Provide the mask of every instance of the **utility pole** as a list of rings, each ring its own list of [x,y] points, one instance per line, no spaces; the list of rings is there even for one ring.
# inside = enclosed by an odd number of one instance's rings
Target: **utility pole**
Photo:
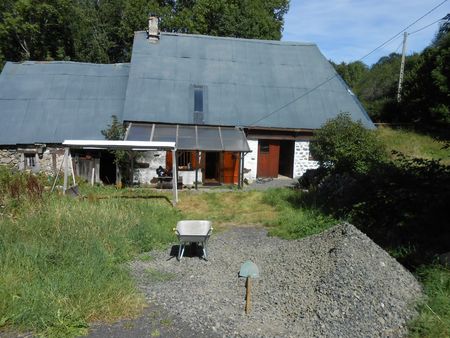
[[[400,102],[401,100],[402,82],[403,82],[404,72],[405,61],[406,51],[407,38],[408,34],[407,32],[404,32],[403,43],[402,55],[401,62],[399,79],[397,97],[397,101]]]

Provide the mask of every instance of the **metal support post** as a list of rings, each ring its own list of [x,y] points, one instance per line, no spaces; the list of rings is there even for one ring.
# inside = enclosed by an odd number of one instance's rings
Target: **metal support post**
[[[176,154],[177,152],[176,148],[174,148],[172,153],[173,159],[172,177],[173,191],[173,205],[177,205],[176,204],[178,201],[178,197],[177,178],[178,173],[177,172],[177,158]]]
[[[69,158],[69,148],[66,147],[64,153],[64,159],[63,157],[64,165],[64,177],[63,190],[63,194],[65,194],[67,189],[68,182],[68,178],[69,162],[68,164]]]
[[[199,151],[196,151],[196,163],[195,180],[195,190],[198,190],[198,175],[199,161],[200,157],[199,155]]]

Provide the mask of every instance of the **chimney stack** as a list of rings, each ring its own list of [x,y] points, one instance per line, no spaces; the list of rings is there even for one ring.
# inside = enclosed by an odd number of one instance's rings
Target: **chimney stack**
[[[150,14],[148,21],[148,40],[151,41],[158,41],[160,37],[159,34],[159,19],[157,16],[151,15]]]

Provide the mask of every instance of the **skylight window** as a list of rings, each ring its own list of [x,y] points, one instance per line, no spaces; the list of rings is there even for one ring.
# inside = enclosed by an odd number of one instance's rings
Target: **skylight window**
[[[196,124],[204,124],[204,118],[206,111],[206,87],[204,86],[194,85],[193,88],[193,101],[194,106],[193,117],[193,123]]]
[[[197,112],[203,112],[203,102],[204,98],[203,87],[199,86],[195,86],[194,89],[194,111]]]

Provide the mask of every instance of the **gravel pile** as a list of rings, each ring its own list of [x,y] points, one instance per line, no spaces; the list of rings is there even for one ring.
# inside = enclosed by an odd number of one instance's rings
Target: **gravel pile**
[[[186,257],[180,262],[170,256],[170,250],[151,252],[152,260],[144,262],[138,260],[132,264],[132,270],[141,288],[150,302],[159,304],[171,315],[198,332],[199,336],[239,337],[311,337],[315,336],[344,337],[403,336],[406,332],[406,323],[414,314],[411,305],[421,297],[420,285],[411,274],[366,236],[350,224],[341,224],[319,235],[295,241],[289,241],[267,236],[266,230],[258,228],[235,228],[212,236],[209,245],[209,261],[201,260],[197,257]],[[252,294],[252,312],[248,315],[244,314],[245,296],[245,280],[237,277],[241,264],[249,258],[260,267],[261,277],[253,281]]]

